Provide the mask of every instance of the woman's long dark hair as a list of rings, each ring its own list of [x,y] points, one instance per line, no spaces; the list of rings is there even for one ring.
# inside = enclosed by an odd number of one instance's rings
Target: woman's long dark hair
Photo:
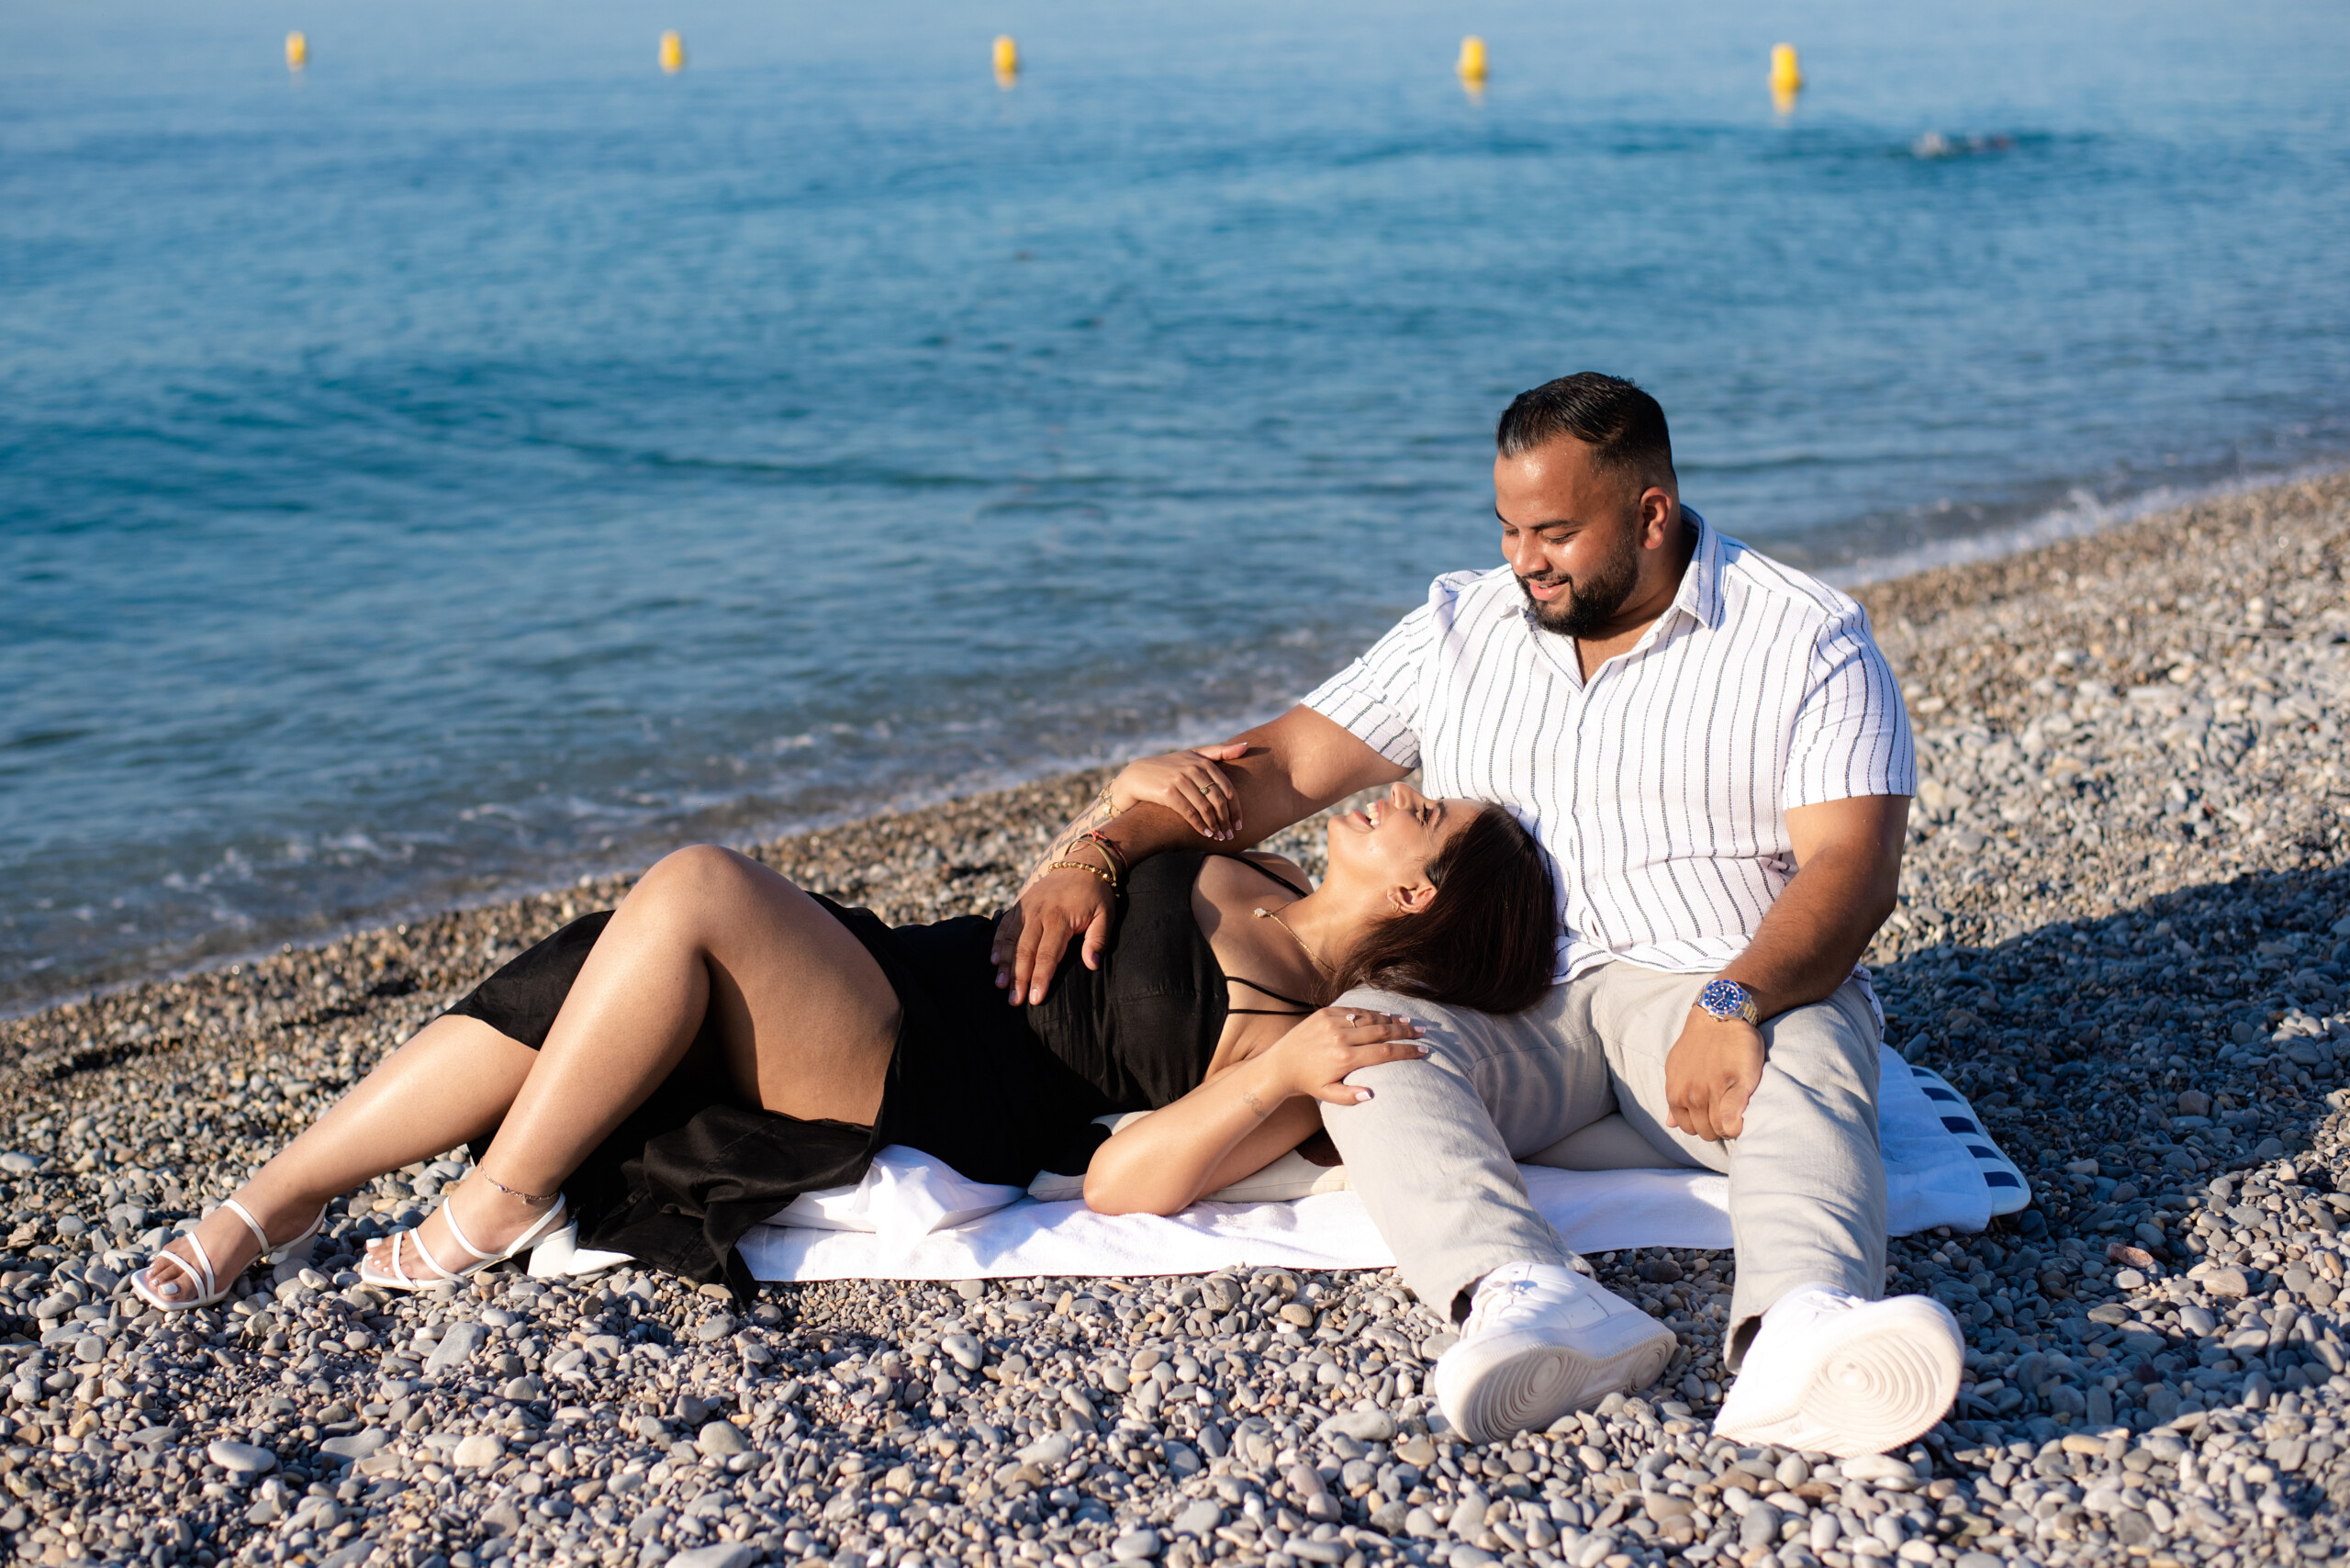
[[[1426,873],[1437,893],[1423,912],[1382,922],[1350,954],[1337,975],[1337,993],[1365,986],[1502,1015],[1532,1006],[1552,984],[1559,916],[1549,858],[1527,829],[1504,807],[1488,803],[1427,865]]]

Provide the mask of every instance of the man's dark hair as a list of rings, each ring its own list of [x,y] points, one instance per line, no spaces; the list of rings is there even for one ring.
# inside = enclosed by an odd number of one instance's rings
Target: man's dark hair
[[[1565,435],[1590,446],[1601,466],[1657,482],[1673,475],[1669,432],[1663,409],[1652,397],[1628,380],[1586,371],[1561,377],[1518,395],[1501,416],[1496,431],[1497,449],[1504,457],[1517,457]]]

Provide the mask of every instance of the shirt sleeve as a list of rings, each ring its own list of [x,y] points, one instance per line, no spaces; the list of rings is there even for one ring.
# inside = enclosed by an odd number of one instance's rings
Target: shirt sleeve
[[[1783,807],[1789,808],[1870,795],[1911,795],[1917,787],[1914,741],[1899,685],[1873,638],[1864,610],[1854,607],[1825,623],[1813,645],[1805,694],[1796,717],[1783,788]]]
[[[1426,659],[1436,640],[1436,617],[1432,602],[1410,612],[1361,655],[1302,699],[1303,705],[1332,719],[1398,767],[1408,769],[1419,766],[1422,695]]]

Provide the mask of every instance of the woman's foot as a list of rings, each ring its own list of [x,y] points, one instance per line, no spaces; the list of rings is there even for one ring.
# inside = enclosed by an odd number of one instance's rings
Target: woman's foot
[[[298,1195],[274,1205],[260,1200],[246,1187],[203,1218],[193,1231],[174,1238],[154,1255],[140,1274],[148,1299],[167,1309],[188,1306],[236,1282],[263,1252],[292,1245],[322,1220],[324,1212]],[[267,1236],[268,1249],[254,1233],[255,1225]]]
[[[378,1276],[428,1285],[463,1272],[487,1259],[501,1258],[547,1219],[560,1195],[536,1199],[502,1190],[474,1171],[442,1193],[441,1204],[417,1226],[368,1243],[364,1267]]]

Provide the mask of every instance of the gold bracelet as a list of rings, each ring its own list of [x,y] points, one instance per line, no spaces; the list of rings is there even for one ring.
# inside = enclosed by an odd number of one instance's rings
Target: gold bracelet
[[[1069,868],[1084,870],[1105,881],[1115,890],[1116,879],[1113,875],[1101,868],[1083,861],[1063,859],[1052,862],[1046,868],[1048,871],[1052,869]]]
[[[1079,843],[1091,842],[1100,847],[1116,877],[1123,878],[1130,874],[1130,868],[1122,853],[1098,830],[1090,830],[1080,835]]]

